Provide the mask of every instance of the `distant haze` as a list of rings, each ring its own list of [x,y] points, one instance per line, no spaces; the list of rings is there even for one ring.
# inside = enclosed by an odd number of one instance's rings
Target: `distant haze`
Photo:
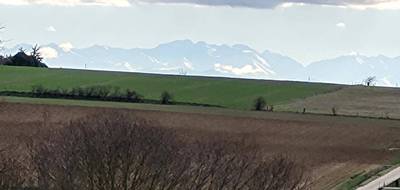
[[[0,0],[0,24],[7,28],[0,33],[1,38],[7,40],[6,46],[10,47],[22,43],[36,44],[63,43],[65,48],[82,48],[89,47],[99,44],[105,46],[127,48],[150,48],[179,39],[189,39],[195,42],[202,41],[212,44],[223,45],[245,44],[260,52],[268,49],[290,57],[303,65],[307,65],[313,62],[355,53],[367,56],[376,56],[383,55],[391,57],[399,56],[400,48],[400,26],[398,22],[400,18],[400,0],[332,0],[328,1],[316,0],[209,0],[205,1],[183,0],[30,0]]]
[[[288,56],[276,53],[270,50],[258,51],[244,44],[226,45],[219,45],[203,42],[195,42],[188,40],[179,40],[161,44],[154,48],[118,48],[97,45],[85,48],[76,48],[70,43],[53,44],[42,45],[41,53],[45,57],[45,61],[50,67],[61,68],[89,69],[134,72],[161,73],[165,74],[186,75],[219,76],[241,78],[288,80],[353,84],[361,84],[368,76],[377,76],[377,85],[397,87],[400,82],[399,70],[400,72],[400,57],[374,56],[367,56],[356,53],[345,54],[335,58],[318,61],[305,66]],[[21,47],[29,51],[32,45],[22,44],[5,50],[6,54],[14,54]]]

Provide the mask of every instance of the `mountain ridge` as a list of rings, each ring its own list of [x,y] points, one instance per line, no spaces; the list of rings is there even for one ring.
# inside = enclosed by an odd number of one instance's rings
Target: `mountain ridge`
[[[355,53],[314,62],[305,66],[291,57],[280,54],[267,50],[259,52],[244,44],[224,45],[210,44],[202,41],[194,42],[190,40],[177,40],[161,44],[153,48],[119,48],[97,45],[84,48],[66,48],[54,43],[42,46],[42,52],[49,67],[58,67],[80,69],[93,69],[119,71],[171,74],[194,75],[215,76],[256,79],[268,79],[339,83],[346,84],[355,84],[362,83],[365,78],[372,76],[377,76],[377,85],[384,86],[398,86],[400,78],[395,71],[400,71],[400,57],[388,57],[383,55],[373,56],[366,56]],[[30,44],[22,44],[5,50],[6,54],[15,53],[21,47],[29,51]]]

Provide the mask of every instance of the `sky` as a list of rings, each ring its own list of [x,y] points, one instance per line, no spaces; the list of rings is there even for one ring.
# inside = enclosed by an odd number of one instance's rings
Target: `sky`
[[[400,56],[400,0],[0,0],[0,25],[6,27],[0,34],[0,38],[6,41],[5,46],[13,46],[20,43],[41,44],[57,43],[69,48],[76,47],[80,48],[95,45],[102,45],[126,48],[149,48],[175,40],[189,39],[195,41],[203,41],[214,44],[245,44],[261,52],[267,50],[289,56],[304,64],[324,59],[331,58],[356,52],[368,56],[384,55],[393,57]]]

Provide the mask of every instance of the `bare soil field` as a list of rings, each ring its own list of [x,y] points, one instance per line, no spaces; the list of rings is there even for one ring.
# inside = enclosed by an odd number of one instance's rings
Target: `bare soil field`
[[[241,136],[254,140],[253,142],[261,146],[264,155],[277,155],[284,154],[302,163],[314,174],[314,189],[332,189],[341,182],[360,172],[378,167],[391,162],[400,152],[396,148],[400,147],[400,121],[314,115],[307,115],[284,113],[267,113],[262,117],[238,117],[226,115],[217,115],[202,113],[182,113],[163,111],[151,111],[128,109],[96,108],[73,106],[40,105],[11,103],[0,103],[0,143],[7,141],[16,141],[20,144],[24,142],[23,135],[32,135],[31,127],[61,127],[73,120],[92,115],[101,117],[108,113],[120,112],[155,123],[161,126],[174,129],[189,139],[196,138],[203,135],[214,136],[222,135]]]
[[[279,106],[281,110],[289,111],[302,112],[305,107],[307,113],[315,113],[332,114],[332,108],[336,109],[337,114],[341,115],[362,116],[370,117],[391,118],[400,119],[400,113],[399,109],[400,105],[400,90],[393,88],[374,87],[354,86],[349,86],[337,91],[329,93],[318,95],[295,101],[286,105]]]

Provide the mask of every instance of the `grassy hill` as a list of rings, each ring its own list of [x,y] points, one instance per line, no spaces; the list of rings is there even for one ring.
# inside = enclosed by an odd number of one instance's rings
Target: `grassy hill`
[[[250,109],[253,102],[256,97],[261,96],[265,98],[269,104],[277,105],[336,90],[339,86],[328,84],[309,83],[276,81],[236,79],[224,78],[200,77],[147,74],[117,72],[95,71],[60,69],[50,69],[19,67],[0,66],[0,91],[30,91],[33,85],[42,85],[47,88],[60,88],[67,89],[80,86],[107,85],[133,89],[148,99],[158,100],[160,96],[161,92],[165,90],[173,94],[176,101],[216,105],[238,109]]]
[[[352,87],[343,88],[337,91],[331,93],[321,94],[316,96],[308,97],[304,99],[293,101],[287,104],[278,106],[280,110],[299,112],[304,108],[306,108],[308,113],[328,114],[332,114],[332,108],[336,109],[338,115],[374,117],[383,118],[400,119],[400,112],[398,108],[400,107],[400,88],[375,87],[355,86],[350,86]]]

